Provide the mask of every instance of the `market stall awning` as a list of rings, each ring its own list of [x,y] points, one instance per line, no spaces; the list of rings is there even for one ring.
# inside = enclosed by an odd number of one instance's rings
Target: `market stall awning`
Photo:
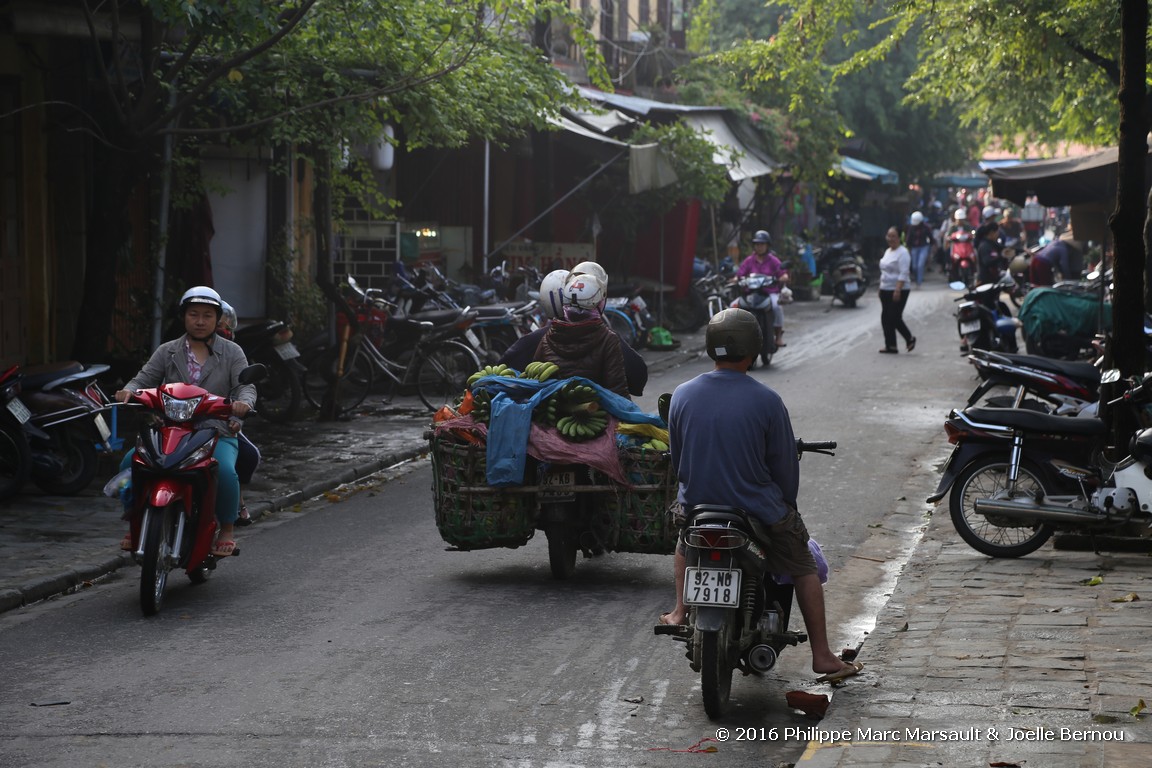
[[[769,174],[778,168],[780,165],[740,140],[729,125],[724,114],[717,112],[685,114],[681,119],[691,126],[714,145],[713,162],[728,167],[728,175],[731,180],[736,182]]]
[[[994,196],[1024,205],[1028,197],[1035,195],[1040,204],[1046,206],[1065,206],[1114,200],[1117,193],[1118,148],[1111,148],[1079,157],[1060,158],[985,169],[985,174],[991,179]],[[1146,158],[1146,181],[1152,181],[1152,154]]]
[[[888,169],[851,157],[843,157],[837,168],[849,178],[872,181],[878,181],[884,184],[899,184],[899,175]]]

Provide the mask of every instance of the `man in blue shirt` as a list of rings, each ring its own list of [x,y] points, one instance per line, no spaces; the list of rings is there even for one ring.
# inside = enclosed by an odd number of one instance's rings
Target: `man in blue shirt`
[[[858,667],[843,662],[830,649],[826,625],[823,590],[808,542],[809,536],[796,508],[799,468],[795,438],[787,410],[778,394],[746,373],[761,348],[760,324],[749,311],[728,308],[711,318],[706,330],[707,353],[715,362],[714,369],[678,386],[672,396],[668,420],[672,462],[679,481],[679,499],[686,510],[704,503],[736,507],[747,511],[761,525],[760,536],[767,548],[771,572],[791,575],[795,585],[795,595],[808,632],[813,672],[841,677],[856,673]],[[684,624],[687,615],[683,599],[686,556],[682,543],[675,552],[676,608],[659,618],[662,624]]]

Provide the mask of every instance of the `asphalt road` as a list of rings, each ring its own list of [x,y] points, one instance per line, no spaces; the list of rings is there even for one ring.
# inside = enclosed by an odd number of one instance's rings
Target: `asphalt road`
[[[700,741],[717,734],[700,705],[698,684],[678,643],[652,634],[652,622],[671,602],[671,557],[617,554],[580,562],[571,582],[552,581],[542,534],[518,550],[447,552],[434,527],[428,464],[416,462],[333,500],[319,499],[245,535],[244,555],[223,565],[207,586],[193,587],[174,573],[163,613],[148,620],[139,616],[136,570],[122,570],[99,587],[0,619],[0,766],[510,766],[534,768],[694,765],[703,757],[691,751],[715,746],[727,766],[765,766],[796,759],[801,740]],[[808,455],[802,462],[801,511],[834,566],[827,592],[834,647],[855,647],[863,640],[925,519],[924,497],[934,489],[936,465],[948,452],[940,430],[944,415],[971,387],[969,367],[957,353],[950,292],[939,285],[913,295],[906,317],[919,339],[915,354],[882,355],[875,295],[853,311],[821,304],[789,307],[788,346],[759,377],[784,395],[799,437],[838,440],[837,456]],[[813,683],[805,648],[793,649],[764,680],[736,678],[727,729],[812,726],[783,703],[787,690],[829,691]],[[702,361],[654,377],[641,404],[653,411],[657,394],[709,367]]]

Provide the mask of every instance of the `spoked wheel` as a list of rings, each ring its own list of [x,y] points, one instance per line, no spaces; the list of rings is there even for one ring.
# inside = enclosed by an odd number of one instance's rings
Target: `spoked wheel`
[[[548,543],[549,562],[553,578],[557,580],[565,580],[571,577],[575,570],[578,547],[576,536],[567,525],[559,524],[548,527],[545,531]]]
[[[730,697],[733,666],[729,645],[731,629],[728,621],[724,621],[719,630],[714,632],[695,631],[694,643],[698,643],[701,650],[701,680],[703,704],[706,714],[712,719],[721,718],[726,708]]]
[[[12,418],[0,415],[0,500],[16,495],[27,480],[31,462],[30,449],[21,426]]]
[[[374,382],[374,368],[366,353],[359,350],[355,350],[350,346],[345,362],[343,373],[338,383],[336,409],[338,415],[346,414],[359,406],[367,396]],[[338,352],[335,348],[320,356],[318,360],[309,367],[303,379],[303,387],[305,398],[316,408],[321,409],[330,389],[337,384]]]
[[[976,500],[989,499],[1014,499],[1047,497],[1049,492],[1043,481],[1041,471],[1029,462],[1022,462],[1014,491],[1008,491],[1008,462],[1001,457],[988,456],[974,462],[962,471],[953,484],[949,499],[950,513],[953,524],[963,540],[979,552],[994,557],[1019,557],[1035,551],[1048,541],[1055,531],[1051,525],[1043,523],[1030,524],[1013,519],[977,514],[974,505]]]
[[[87,488],[95,477],[98,470],[98,456],[93,440],[83,435],[66,431],[58,431],[51,436],[54,444],[52,453],[62,464],[61,471],[43,474],[33,473],[32,478],[34,483],[48,494],[73,495]]]
[[[144,533],[144,541],[141,578],[140,583],[140,602],[142,611],[145,616],[150,616],[159,612],[162,606],[169,570],[168,558],[172,553],[174,530],[174,516],[181,513],[174,506],[163,508],[151,508],[151,513],[148,517],[148,526]]]
[[[612,331],[625,343],[635,349],[637,345],[637,339],[635,327],[630,319],[624,314],[618,310],[612,309],[604,311],[603,315]]]
[[[461,343],[449,340],[435,345],[419,360],[415,374],[418,395],[425,406],[434,411],[452,402],[463,393],[467,383],[467,379],[481,367],[480,360],[471,348]]]

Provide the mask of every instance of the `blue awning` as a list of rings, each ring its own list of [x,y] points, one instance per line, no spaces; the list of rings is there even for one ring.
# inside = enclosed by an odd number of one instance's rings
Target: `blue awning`
[[[838,167],[843,173],[851,178],[874,181],[878,181],[884,184],[899,184],[899,175],[888,169],[851,157],[843,157]]]

